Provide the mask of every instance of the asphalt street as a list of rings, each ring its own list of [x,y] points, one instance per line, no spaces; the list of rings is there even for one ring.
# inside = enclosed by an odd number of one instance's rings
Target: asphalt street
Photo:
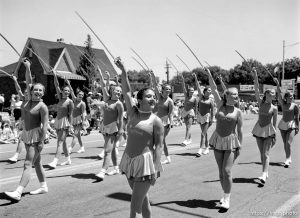
[[[244,137],[243,148],[240,156],[233,167],[233,184],[230,209],[226,211],[220,210],[217,203],[223,195],[218,176],[217,165],[212,151],[207,155],[198,158],[194,156],[198,149],[200,138],[200,125],[192,125],[192,133],[193,143],[183,148],[180,144],[183,140],[185,132],[185,126],[173,128],[167,138],[172,161],[170,165],[164,165],[164,171],[154,186],[149,190],[152,207],[153,217],[163,218],[168,217],[172,218],[191,217],[273,217],[300,217],[300,187],[299,183],[300,175],[299,165],[300,161],[300,136],[296,135],[292,148],[292,165],[288,168],[284,168],[283,163],[285,159],[282,140],[279,131],[277,131],[277,143],[271,151],[271,159],[269,173],[269,177],[264,186],[256,178],[261,175],[261,167],[259,153],[255,139],[252,135],[251,131],[257,119],[257,115],[245,115],[243,129]],[[18,184],[22,173],[25,155],[25,148],[20,156],[20,161],[13,164],[6,160],[15,153],[16,144],[10,144],[0,145],[0,217],[97,217],[118,218],[129,217],[131,191],[124,175],[106,176],[104,181],[98,182],[95,176],[101,169],[102,161],[96,156],[103,148],[103,137],[97,131],[93,131],[91,135],[83,137],[86,153],[72,153],[72,165],[66,166],[59,166],[54,170],[46,169],[46,164],[52,161],[56,148],[56,140],[52,139],[49,144],[46,144],[42,152],[42,161],[45,168],[49,193],[40,195],[29,195],[29,192],[40,186],[33,169],[30,183],[26,188],[21,201],[17,203],[7,199],[3,192],[15,190]],[[120,146],[119,160],[125,148]],[[215,128],[214,124],[209,130],[209,136]],[[80,149],[78,145],[73,150]],[[65,160],[62,155],[61,162]],[[67,141],[71,142],[70,136]],[[162,156],[162,161],[166,157]]]

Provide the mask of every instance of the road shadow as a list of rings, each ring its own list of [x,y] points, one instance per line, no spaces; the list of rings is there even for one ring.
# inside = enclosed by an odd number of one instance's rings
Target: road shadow
[[[244,183],[255,184],[260,185],[261,183],[257,181],[259,179],[257,178],[233,178],[233,183]]]
[[[15,200],[14,200],[10,198],[9,198],[4,192],[0,193],[0,200],[5,200],[10,201],[2,204],[0,204],[0,207],[5,206],[6,206],[20,202]],[[22,192],[22,197],[23,197],[30,194],[29,192],[24,192],[23,194]]]
[[[269,165],[272,166],[279,166],[281,167],[285,164],[283,162],[270,162]],[[245,162],[243,163],[239,162],[238,165],[243,165],[254,164],[261,165],[261,162]]]
[[[194,208],[200,208],[215,209],[219,208],[217,206],[218,200],[209,200],[209,201],[198,199],[191,199],[193,200],[181,201],[172,201],[157,203],[152,203],[152,206],[159,206],[169,204],[176,204],[183,207]]]
[[[246,162],[242,163],[244,162],[239,162],[238,165],[243,165],[254,164],[261,165],[261,162]]]
[[[174,155],[183,156],[192,156],[196,158],[197,158],[195,153],[191,153],[185,152],[187,153],[178,153]]]
[[[219,182],[221,180],[217,179],[219,180],[211,180],[203,181],[203,183],[210,183],[215,182]]]
[[[126,201],[130,202],[131,200],[131,194],[119,192],[115,193],[114,193],[107,195],[107,197],[119,200]]]
[[[83,157],[76,157],[74,158],[83,159],[89,159],[102,160],[102,159],[97,156],[87,156]]]
[[[176,146],[183,147],[181,143],[179,144],[173,143],[175,144],[167,144],[167,146]]]

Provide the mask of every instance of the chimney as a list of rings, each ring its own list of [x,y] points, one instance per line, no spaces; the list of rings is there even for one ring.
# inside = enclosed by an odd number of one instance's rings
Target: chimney
[[[63,38],[59,38],[58,40],[57,38],[57,42],[62,43],[64,43],[64,39]]]

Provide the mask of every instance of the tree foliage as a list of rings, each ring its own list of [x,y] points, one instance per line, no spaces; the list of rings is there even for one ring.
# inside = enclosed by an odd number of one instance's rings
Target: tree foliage
[[[86,55],[81,55],[80,58],[79,66],[77,70],[77,72],[80,76],[81,75],[86,78],[86,81],[84,83],[84,89],[86,89],[86,91],[90,91],[92,87],[93,81],[95,80],[96,70],[93,64],[95,64],[95,54],[92,47],[92,40],[90,35],[88,33],[87,38],[87,39],[84,44],[85,44],[84,53]],[[88,60],[87,58],[88,56]]]
[[[223,69],[218,66],[214,66],[208,67],[212,74],[218,86],[219,80],[216,76],[220,75],[225,84],[235,85],[244,84],[253,84],[254,77],[251,71],[254,66],[257,71],[259,79],[259,83],[264,84],[268,84],[275,85],[271,76],[270,73],[275,77],[282,79],[282,63],[268,64],[264,65],[258,61],[253,59],[249,59],[246,63],[244,60],[241,64],[239,64],[228,70]],[[186,86],[195,86],[195,82],[192,73],[196,73],[197,78],[201,85],[208,85],[208,78],[206,74],[202,68],[194,68],[191,73],[186,71],[180,72],[183,76],[185,81]],[[296,79],[300,74],[300,59],[296,57],[285,60],[285,79]],[[175,86],[181,83],[181,77],[176,75],[171,79],[170,83]],[[277,73],[273,71],[277,66],[279,70]]]

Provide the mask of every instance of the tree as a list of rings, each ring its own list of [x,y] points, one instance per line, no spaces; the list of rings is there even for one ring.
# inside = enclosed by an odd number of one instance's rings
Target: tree
[[[78,70],[77,68],[77,72],[80,76],[81,75],[86,78],[86,81],[84,83],[84,89],[87,89],[84,91],[90,91],[92,87],[93,83],[94,79],[95,81],[96,70],[93,64],[95,64],[95,54],[92,47],[92,40],[90,35],[88,33],[87,38],[87,39],[84,44],[85,44],[84,52],[85,56],[83,55],[80,56],[80,60]],[[87,56],[88,58],[88,59],[86,58]]]

